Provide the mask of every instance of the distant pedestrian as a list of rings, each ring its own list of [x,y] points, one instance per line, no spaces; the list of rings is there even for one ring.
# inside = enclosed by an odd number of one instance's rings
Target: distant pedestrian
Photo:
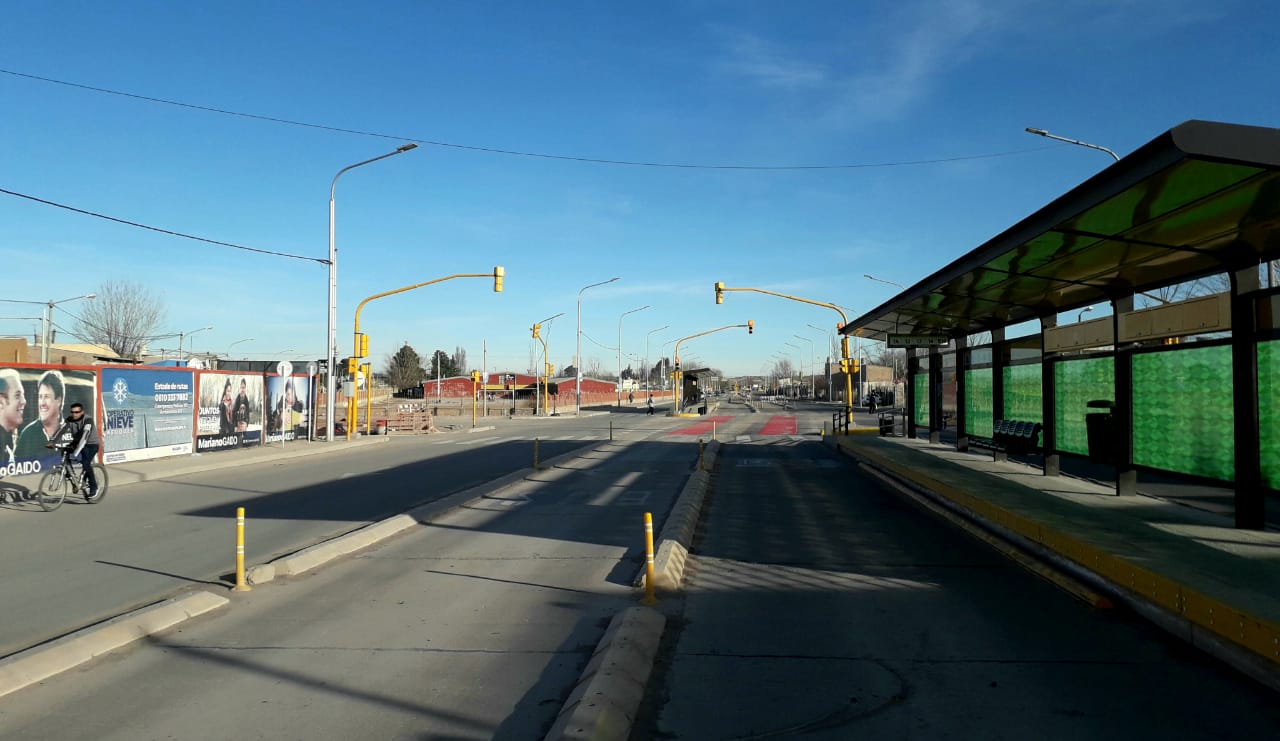
[[[634,394],[633,392],[629,392],[628,397],[628,403],[633,405],[634,401]]]
[[[875,392],[868,394],[867,401],[869,413],[874,414],[876,411],[876,404],[877,402]]]
[[[650,394],[647,401],[647,415],[654,415],[654,400],[652,394]]]

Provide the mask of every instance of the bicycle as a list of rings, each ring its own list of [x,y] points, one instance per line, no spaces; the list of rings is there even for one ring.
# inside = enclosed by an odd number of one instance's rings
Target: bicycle
[[[91,464],[97,482],[98,490],[97,495],[91,497],[86,489],[87,484],[83,479],[83,471],[80,462],[72,459],[70,449],[57,445],[63,459],[41,478],[35,497],[38,503],[46,511],[53,511],[61,505],[68,494],[82,494],[88,504],[95,504],[101,501],[105,496],[108,484],[107,472],[102,464],[95,462]]]

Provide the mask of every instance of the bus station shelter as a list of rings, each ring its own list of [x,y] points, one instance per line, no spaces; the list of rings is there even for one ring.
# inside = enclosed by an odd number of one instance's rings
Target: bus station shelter
[[[1191,120],[1170,129],[1018,223],[846,325],[841,333],[908,349],[907,434],[939,441],[944,428],[953,427],[958,449],[983,444],[1002,456],[997,434],[1013,421],[1039,426],[1038,447],[1045,475],[1060,475],[1062,456],[1077,456],[1114,466],[1116,494],[1134,494],[1139,470],[1232,489],[1236,528],[1263,529],[1268,499],[1280,490],[1280,290],[1268,262],[1280,259],[1280,129]],[[1135,297],[1200,279],[1207,288],[1186,299],[1135,309]],[[1086,308],[1108,303],[1112,314],[1082,322]],[[1030,327],[1027,334],[1005,336],[1018,327]]]

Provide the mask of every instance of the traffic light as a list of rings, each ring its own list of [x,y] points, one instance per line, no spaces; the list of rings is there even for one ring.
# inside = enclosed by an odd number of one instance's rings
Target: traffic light
[[[748,330],[749,334],[753,334],[754,327],[754,323],[753,320],[748,320],[747,325]]]
[[[480,383],[480,377],[481,375],[479,371],[471,371],[471,378],[474,384]]]
[[[547,376],[551,376],[554,372],[555,367],[554,364],[547,363]]]
[[[715,298],[716,304],[723,304],[724,296],[724,282],[717,282],[714,284],[715,290]]]
[[[500,266],[495,266],[493,275],[494,277],[494,292],[503,292],[503,281],[505,274],[504,268]]]
[[[851,360],[852,368],[852,373],[856,375],[860,374],[860,362],[856,359]]]
[[[358,358],[368,357],[368,337],[366,333],[358,333],[355,335],[354,356]]]
[[[353,376],[357,373],[359,362],[357,357],[353,357],[346,358],[347,374]]]
[[[540,338],[540,332],[541,324],[535,323],[532,327],[532,338]]]
[[[848,373],[848,365],[849,361],[842,357],[839,361],[839,369],[841,373],[846,374]]]

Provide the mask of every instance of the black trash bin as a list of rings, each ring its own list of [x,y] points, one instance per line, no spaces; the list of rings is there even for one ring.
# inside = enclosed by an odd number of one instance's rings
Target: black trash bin
[[[1112,464],[1116,462],[1115,451],[1117,436],[1114,413],[1115,403],[1110,400],[1093,400],[1086,402],[1086,408],[1106,411],[1092,411],[1085,414],[1089,460],[1095,463]]]

